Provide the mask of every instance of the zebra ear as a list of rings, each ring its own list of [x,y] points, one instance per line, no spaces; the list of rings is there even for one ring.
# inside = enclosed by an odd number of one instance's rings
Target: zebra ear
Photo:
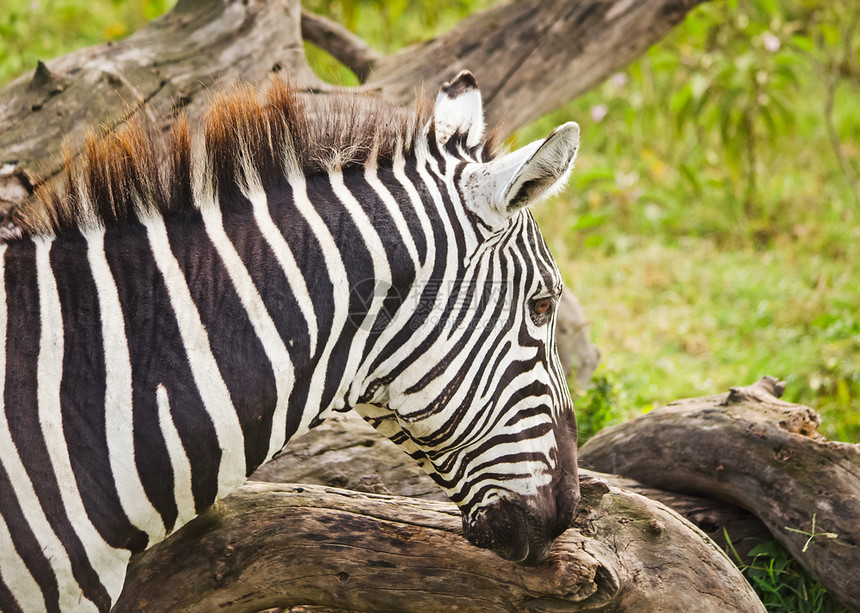
[[[531,144],[523,149],[537,145],[536,150],[529,157],[512,175],[504,186],[500,203],[509,215],[521,208],[538,202],[558,193],[565,185],[572,170],[579,145],[580,128],[576,122],[568,122],[557,128],[545,139]]]
[[[442,86],[436,100],[433,119],[436,139],[440,147],[445,145],[455,133],[460,133],[466,135],[466,146],[471,147],[477,146],[481,141],[484,135],[484,120],[482,100],[481,94],[474,76],[468,71],[464,70],[457,75],[454,80]]]
[[[554,195],[564,187],[571,171],[578,150],[580,129],[576,122],[568,122],[557,128],[547,137],[487,163],[475,165],[472,169],[465,171],[463,186],[468,205],[492,227],[502,227],[518,210]]]

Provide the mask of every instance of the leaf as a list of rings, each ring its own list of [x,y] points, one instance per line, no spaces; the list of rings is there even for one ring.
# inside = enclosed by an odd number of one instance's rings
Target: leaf
[[[808,36],[800,34],[796,34],[791,36],[789,40],[792,45],[805,52],[809,53],[813,53],[815,49],[814,41]]]
[[[573,229],[578,230],[582,230],[594,228],[604,224],[608,216],[605,214],[586,214],[579,217],[573,226]]]

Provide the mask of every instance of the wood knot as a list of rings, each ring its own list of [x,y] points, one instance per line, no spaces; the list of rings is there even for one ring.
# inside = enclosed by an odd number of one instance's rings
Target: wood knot
[[[339,572],[336,576],[337,581],[341,584],[346,584],[349,582],[350,578],[349,574],[345,572]]]
[[[580,477],[580,490],[583,500],[587,500],[589,505],[597,506],[604,495],[610,492],[610,487],[607,481],[601,478],[592,475],[582,474]]]
[[[664,524],[655,518],[649,522],[648,526],[650,531],[655,534],[659,535],[663,533],[665,529]]]
[[[777,460],[783,462],[788,461],[796,455],[796,451],[792,449],[785,447],[781,446],[774,449],[774,455]]]
[[[809,437],[816,437],[818,428],[821,423],[821,417],[813,409],[806,407],[798,407],[797,409],[787,412],[783,419],[779,421],[779,427],[789,432]]]
[[[785,383],[771,376],[766,375],[753,384],[748,386],[730,388],[726,397],[721,404],[721,406],[727,406],[740,403],[746,401],[767,401],[766,395],[775,398],[780,398],[784,392],[785,388]]]
[[[28,85],[28,91],[47,93],[48,98],[64,91],[66,85],[64,79],[52,72],[42,60],[38,60],[33,76]],[[41,108],[42,104],[38,103],[33,105]]]
[[[367,493],[391,495],[391,493],[387,488],[379,475],[367,475],[361,477],[358,483],[354,486],[355,491]]]
[[[54,74],[49,69],[45,63],[39,58],[33,77],[30,82],[30,89],[41,88],[51,83],[55,78]]]

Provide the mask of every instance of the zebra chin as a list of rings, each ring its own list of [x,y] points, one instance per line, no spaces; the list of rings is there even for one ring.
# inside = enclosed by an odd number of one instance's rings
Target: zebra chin
[[[552,542],[569,527],[580,497],[578,486],[574,485],[555,495],[541,495],[529,501],[516,501],[500,498],[478,509],[472,517],[463,516],[463,527],[466,538],[475,546],[491,550],[501,558],[525,565],[534,565],[544,561],[548,556]]]

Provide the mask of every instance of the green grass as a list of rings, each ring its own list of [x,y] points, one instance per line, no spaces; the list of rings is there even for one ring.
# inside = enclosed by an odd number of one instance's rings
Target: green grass
[[[604,355],[592,388],[577,394],[582,439],[602,428],[678,398],[723,392],[768,374],[787,380],[786,399],[810,405],[823,413],[822,433],[834,439],[860,443],[860,205],[836,154],[826,125],[832,123],[844,163],[856,174],[860,165],[860,30],[855,0],[729,0],[701,5],[668,37],[622,73],[562,109],[520,131],[510,142],[515,146],[546,135],[554,126],[572,119],[583,126],[582,152],[565,195],[534,210],[567,281],[592,319],[592,337]],[[37,60],[124,35],[173,5],[171,0],[6,0],[0,19],[0,84],[34,67]],[[342,21],[377,48],[387,53],[442,32],[491,0],[428,1],[307,0],[304,6]],[[765,544],[745,573],[771,612],[842,611],[776,544]],[[323,52],[307,44],[309,59],[322,79],[353,85],[356,78]],[[833,92],[833,115],[826,114],[827,92]]]
[[[825,589],[806,572],[784,547],[775,541],[769,541],[758,544],[749,551],[752,561],[748,563],[739,555],[726,533],[730,555],[755,590],[767,610],[790,613],[848,613],[846,609],[829,597]]]

